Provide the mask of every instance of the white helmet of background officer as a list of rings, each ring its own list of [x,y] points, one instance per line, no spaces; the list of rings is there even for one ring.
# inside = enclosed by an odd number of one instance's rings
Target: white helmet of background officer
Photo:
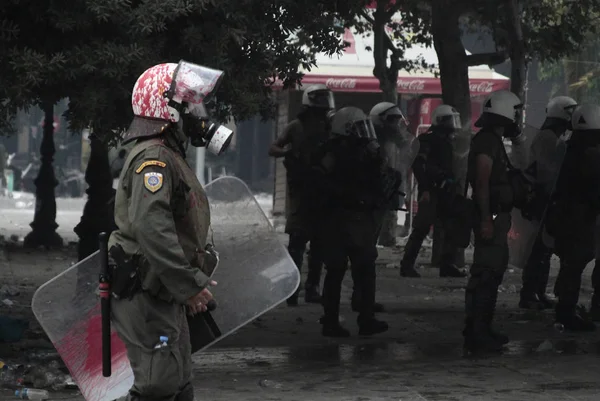
[[[460,113],[453,107],[449,105],[443,104],[435,108],[431,116],[431,126],[435,128],[441,128],[446,129],[450,131],[456,131],[461,129],[462,127],[460,116]]]
[[[600,106],[593,104],[584,104],[577,107],[574,111],[572,117],[572,125],[574,131],[600,131]]]
[[[369,117],[375,127],[396,126],[406,126],[407,122],[403,114],[400,109],[396,104],[389,102],[382,102],[375,105],[371,110],[369,114]]]
[[[502,128],[502,135],[506,137],[513,138],[521,137],[521,133],[519,129],[519,120],[521,116],[521,111],[523,107],[522,102],[517,95],[507,90],[502,90],[491,93],[485,101],[483,107],[482,114],[475,124],[478,127]]]
[[[560,130],[564,131],[570,128],[571,119],[574,111],[577,106],[577,102],[573,98],[566,96],[558,96],[550,99],[546,107],[546,118],[541,128],[542,129],[553,128],[555,127]]]
[[[335,103],[334,96],[332,92],[326,85],[322,84],[309,85],[303,92],[302,99],[302,106],[309,108],[317,108],[321,109],[330,110],[335,109]]]
[[[375,130],[371,121],[362,110],[356,107],[349,106],[336,111],[331,117],[331,134],[342,137],[353,137],[357,139],[362,139],[370,141],[376,141]]]

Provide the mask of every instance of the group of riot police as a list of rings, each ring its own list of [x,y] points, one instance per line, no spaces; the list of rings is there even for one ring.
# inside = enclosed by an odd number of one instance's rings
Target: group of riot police
[[[400,266],[402,277],[419,277],[415,263],[424,239],[436,221],[445,233],[439,266],[440,277],[466,277],[467,273],[459,268],[457,258],[471,242],[475,247],[467,283],[465,301],[465,348],[473,352],[500,351],[510,339],[492,328],[498,291],[510,259],[524,271],[519,307],[529,309],[555,308],[557,321],[568,330],[585,331],[595,329],[593,319],[600,319],[600,269],[595,269],[592,280],[595,291],[590,314],[582,314],[578,302],[583,269],[596,255],[596,218],[600,212],[600,105],[580,105],[573,99],[563,96],[550,99],[544,124],[533,136],[521,131],[523,101],[510,91],[495,91],[485,100],[481,116],[474,125],[480,129],[474,136],[462,127],[460,113],[453,106],[441,105],[434,110],[429,131],[417,137],[409,133],[405,118],[397,105],[385,102],[375,105],[368,116],[355,106],[336,110],[333,93],[324,85],[313,85],[303,91],[302,110],[270,148],[270,156],[284,158],[288,188],[286,232],[289,236],[289,254],[300,269],[309,242],[308,275],[304,286],[306,302],[323,304],[322,331],[324,336],[345,337],[351,335],[339,322],[341,284],[349,265],[354,285],[351,302],[353,311],[358,312],[359,335],[371,335],[387,331],[388,324],[375,318],[375,313],[383,311],[383,305],[375,302],[377,243],[389,224],[396,225],[396,212],[402,208],[410,168],[418,182],[418,209]],[[557,302],[546,294],[552,254],[560,257],[560,270],[554,290]],[[513,241],[508,238],[512,225],[517,232],[524,223],[530,228]],[[286,301],[291,307],[298,304],[299,290]],[[322,294],[319,287],[323,264],[326,270]],[[521,241],[518,250],[512,251],[514,241]]]
[[[336,110],[333,94],[325,85],[312,85],[303,91],[302,109],[297,118],[290,122],[282,133],[270,148],[270,156],[283,157],[287,175],[287,209],[286,231],[289,235],[288,251],[299,269],[302,265],[306,244],[310,243],[307,278],[304,286],[306,303],[322,303],[325,312],[321,320],[323,335],[331,337],[348,337],[351,333],[340,325],[339,313],[342,281],[350,265],[354,288],[351,301],[353,310],[358,313],[359,335],[373,335],[388,330],[388,324],[375,318],[375,313],[383,311],[383,306],[375,302],[377,245],[379,235],[384,224],[396,224],[395,211],[399,209],[403,199],[402,184],[407,169],[396,167],[411,159],[414,139],[408,132],[405,118],[396,104],[384,102],[376,105],[368,116],[357,107],[346,107]],[[286,301],[291,307],[298,304],[299,290]],[[326,268],[322,294],[318,291],[323,264]],[[385,145],[393,141],[393,149],[386,152]],[[394,157],[402,160],[395,164]]]

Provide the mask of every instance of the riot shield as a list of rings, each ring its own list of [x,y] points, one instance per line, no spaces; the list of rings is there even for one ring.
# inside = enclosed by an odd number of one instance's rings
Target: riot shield
[[[218,335],[203,341],[205,348],[224,338],[238,329],[276,306],[294,293],[300,282],[299,272],[264,213],[246,185],[239,179],[232,177],[223,177],[211,182],[205,187],[210,203],[213,234],[209,236],[220,255],[220,262],[212,277],[219,285],[211,289],[219,306],[209,314]],[[112,376],[108,378],[102,377],[101,356],[101,321],[99,299],[97,292],[100,263],[99,253],[95,253],[41,286],[34,295],[32,303],[33,312],[61,356],[84,397],[88,401],[110,401],[126,394],[134,381],[125,348],[115,332],[112,333]],[[78,278],[87,285],[77,287]],[[192,339],[197,335],[191,330]]]
[[[529,210],[525,211],[513,208],[512,215],[512,226],[508,235],[509,255],[509,267],[525,268],[538,235],[541,235],[546,246],[553,247],[553,239],[543,229],[543,223],[550,198],[555,186],[567,148],[566,143],[549,130],[541,130],[533,138],[529,151],[528,167],[524,171],[525,176],[532,182],[535,188],[535,197]]]

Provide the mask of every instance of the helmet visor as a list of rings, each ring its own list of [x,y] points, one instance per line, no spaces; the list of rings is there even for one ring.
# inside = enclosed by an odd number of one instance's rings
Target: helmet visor
[[[371,121],[372,120],[366,119],[368,120],[361,120],[352,122],[347,124],[346,130],[349,135],[359,138],[370,139],[377,139],[376,135],[375,130]]]
[[[311,107],[316,107],[320,108],[333,109],[335,108],[335,103],[334,96],[332,92],[328,90],[317,90],[307,94]]]
[[[452,115],[447,115],[438,117],[436,123],[436,125],[442,127],[454,130],[460,130],[462,127],[461,118],[460,120],[460,115],[456,114],[450,114]]]
[[[404,127],[408,126],[408,122],[400,110],[396,107],[392,107],[380,115],[381,120],[387,125],[392,125],[396,126]]]
[[[169,98],[179,103],[186,102],[190,104],[198,104],[209,101],[221,82],[224,73],[222,71],[191,63],[181,60],[175,70],[169,93]]]

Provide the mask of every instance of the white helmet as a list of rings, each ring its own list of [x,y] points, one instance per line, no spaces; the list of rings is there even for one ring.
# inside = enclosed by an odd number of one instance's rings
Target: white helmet
[[[349,106],[339,109],[331,118],[331,132],[333,135],[344,136],[353,136],[358,138],[371,139],[376,139],[375,131],[371,121],[362,110],[356,107]]]
[[[551,99],[547,105],[546,110],[546,118],[555,118],[567,121],[570,121],[574,111],[577,106],[577,102],[573,98],[566,96],[559,96]]]
[[[453,107],[449,105],[443,104],[436,108],[431,115],[432,127],[440,127],[449,128],[455,130],[460,130],[462,127],[460,116],[460,113]]]
[[[519,111],[523,106],[522,102],[517,95],[507,90],[502,90],[491,93],[484,103],[483,110],[482,109],[483,114],[491,114],[503,117],[514,123],[517,122]],[[476,125],[480,126],[481,118],[476,124]]]
[[[573,131],[600,130],[600,106],[593,104],[584,104],[577,107],[573,113],[572,118]]]
[[[304,91],[302,97],[302,105],[308,107],[331,109],[335,109],[335,102],[334,97],[332,92],[326,85],[322,84],[316,84],[307,87]]]
[[[406,119],[400,109],[396,104],[389,102],[382,102],[375,105],[370,111],[369,116],[374,126],[383,126],[390,123],[400,121],[407,125]]]

